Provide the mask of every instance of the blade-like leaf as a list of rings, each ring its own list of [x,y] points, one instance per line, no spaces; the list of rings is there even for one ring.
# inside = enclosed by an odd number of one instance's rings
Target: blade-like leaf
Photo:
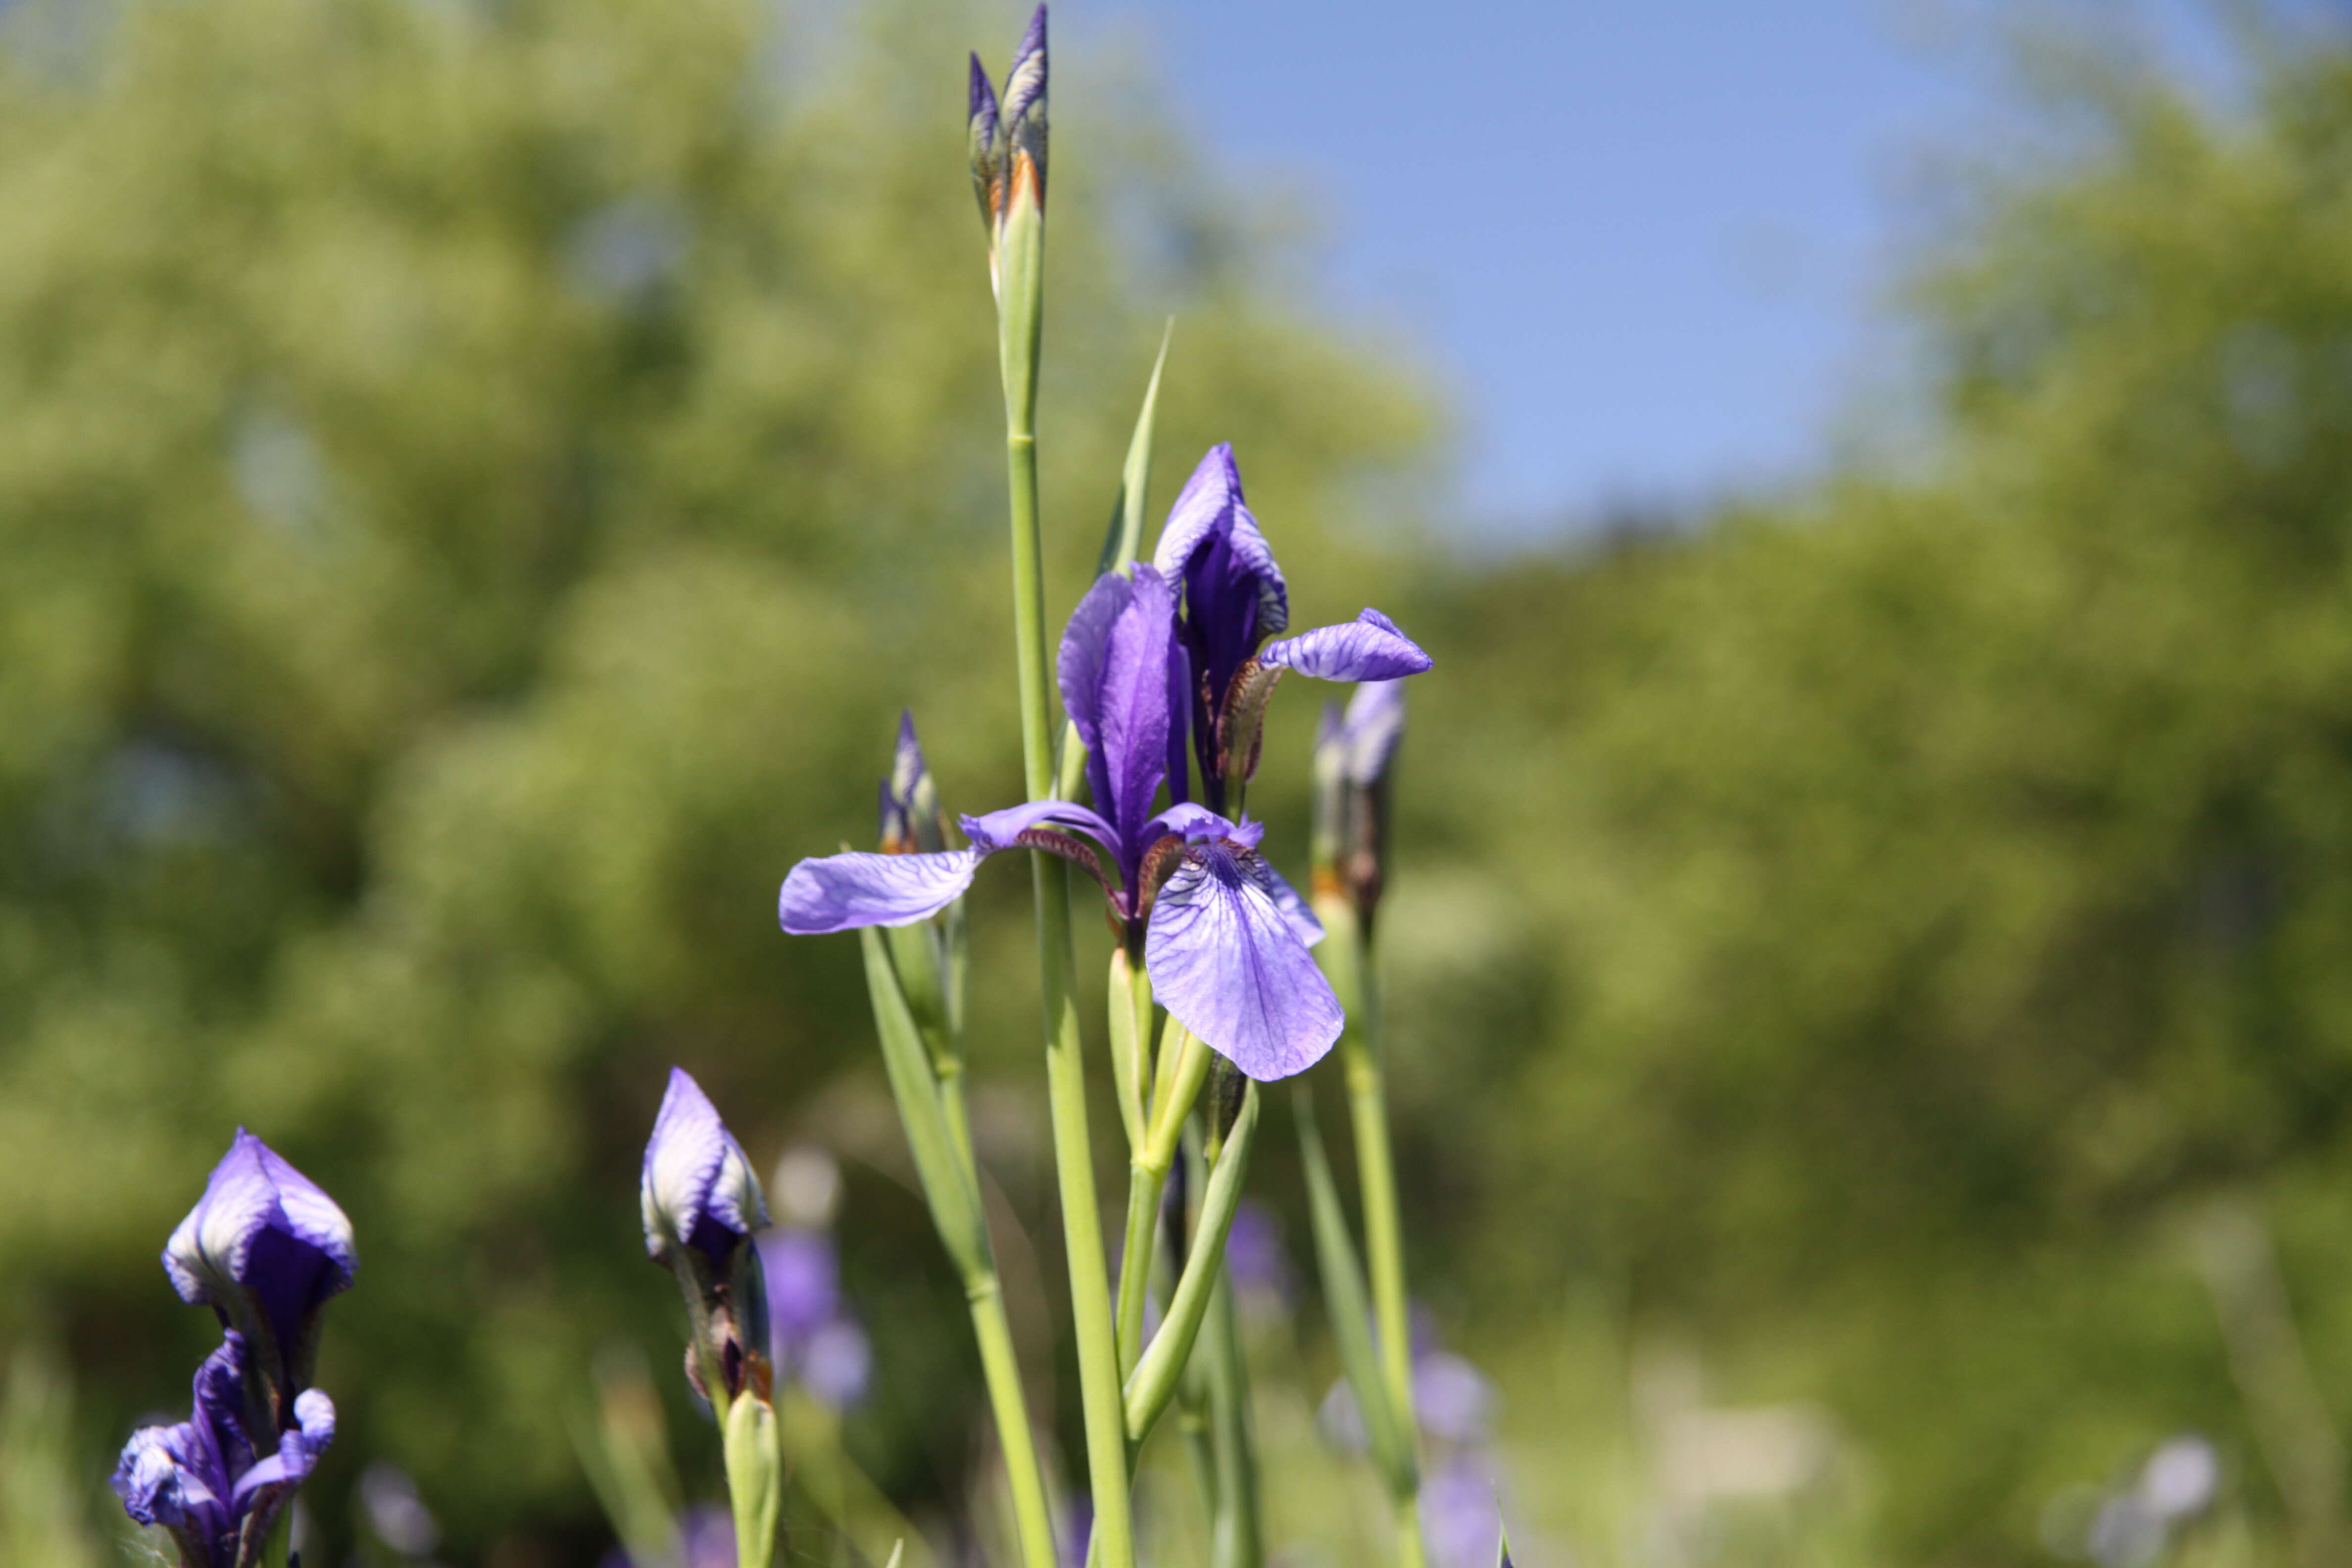
[[[1311,1095],[1303,1083],[1296,1093],[1296,1117],[1308,1189],[1318,1271],[1336,1349],[1362,1417],[1372,1458],[1395,1495],[1409,1496],[1419,1483],[1412,1448],[1388,1396],[1372,1336],[1369,1291],[1314,1115]]]
[[[1240,1197],[1258,1118],[1259,1096],[1251,1083],[1221,1155],[1211,1173],[1202,1199],[1198,1228],[1160,1329],[1146,1349],[1125,1389],[1129,1442],[1139,1445],[1166,1408],[1177,1387],[1222,1271],[1225,1242]]]
[[[1097,576],[1119,568],[1137,557],[1149,495],[1158,397],[1172,333],[1173,317],[1168,321],[1129,447],[1122,473],[1122,482],[1114,505],[1097,569]]]
[[[966,1279],[993,1271],[991,1247],[975,1192],[957,1156],[925,1044],[904,995],[881,932],[870,927],[860,931],[872,1005],[887,1074],[898,1106],[921,1186],[946,1249]]]

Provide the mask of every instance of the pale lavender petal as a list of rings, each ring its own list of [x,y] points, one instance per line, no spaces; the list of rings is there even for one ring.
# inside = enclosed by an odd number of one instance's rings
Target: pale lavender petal
[[[648,1255],[658,1260],[667,1257],[672,1241],[696,1246],[719,1261],[739,1241],[768,1223],[764,1198],[745,1155],[705,1093],[685,1070],[674,1067],[645,1153],[641,1176],[641,1208]]]
[[[1192,848],[1159,894],[1147,936],[1146,959],[1156,996],[1179,1021],[1255,1080],[1271,1081],[1301,1072],[1327,1053],[1342,1030],[1344,1016],[1327,981],[1250,861],[1256,859],[1213,840]]]
[[[1465,1445],[1483,1441],[1487,1435],[1496,1400],[1494,1387],[1477,1368],[1460,1355],[1440,1351],[1415,1360],[1412,1377],[1414,1408],[1423,1431],[1447,1443]]]
[[[787,876],[778,899],[781,928],[792,934],[822,934],[869,926],[900,926],[922,920],[946,907],[969,887],[982,851],[970,849],[925,854],[889,854],[850,852],[803,860]]]
[[[1302,943],[1310,948],[1323,940],[1327,932],[1320,921],[1291,885],[1264,858],[1252,856],[1244,863],[1244,868],[1251,873],[1274,902]]]
[[[1354,681],[1387,681],[1427,671],[1433,659],[1381,612],[1367,607],[1354,622],[1314,629],[1268,646],[1258,656],[1262,665],[1293,669],[1323,679]]]

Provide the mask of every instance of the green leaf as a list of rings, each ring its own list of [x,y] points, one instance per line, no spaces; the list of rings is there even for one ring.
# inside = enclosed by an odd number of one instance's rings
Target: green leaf
[[[1259,1097],[1255,1083],[1248,1085],[1237,1120],[1211,1173],[1202,1201],[1198,1228],[1161,1327],[1145,1351],[1125,1389],[1128,1440],[1139,1445],[1159,1419],[1175,1392],[1222,1272],[1226,1237],[1239,1202],[1258,1119]]]
[[[993,1272],[992,1251],[974,1188],[956,1152],[926,1046],[902,991],[881,932],[869,927],[860,931],[872,1006],[885,1065],[923,1191],[945,1247],[966,1279]]]
[[[1172,333],[1173,317],[1168,321],[1130,441],[1097,569],[1097,576],[1119,568],[1139,555],[1141,530],[1149,498],[1158,397]]]

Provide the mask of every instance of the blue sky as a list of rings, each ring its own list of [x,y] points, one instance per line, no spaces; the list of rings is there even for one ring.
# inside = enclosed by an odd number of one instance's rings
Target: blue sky
[[[1056,33],[1136,33],[1177,89],[1172,98],[1228,172],[1307,191],[1329,226],[1332,295],[1344,311],[1400,333],[1449,383],[1461,416],[1461,491],[1474,524],[1501,533],[1548,531],[1622,506],[1680,505],[1801,474],[1823,458],[1835,422],[1854,410],[1900,341],[1876,309],[1892,273],[1906,183],[1927,153],[1967,143],[1966,127],[1992,108],[1990,26],[1952,0],[1687,0],[1679,5],[1529,0],[1062,0]]]

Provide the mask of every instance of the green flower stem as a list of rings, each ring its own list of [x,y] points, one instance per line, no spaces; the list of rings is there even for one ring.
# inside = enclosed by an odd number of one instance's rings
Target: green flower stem
[[[1213,1524],[1211,1568],[1263,1568],[1265,1559],[1258,1473],[1252,1430],[1248,1379],[1240,1344],[1231,1289],[1220,1271],[1202,1347],[1208,1361],[1213,1452],[1218,1484],[1218,1503]]]
[[[1410,1451],[1417,1450],[1418,1425],[1413,1405],[1411,1331],[1397,1184],[1386,1107],[1381,1000],[1370,933],[1351,918],[1350,953],[1356,963],[1354,1005],[1339,1046],[1354,1132],[1374,1319],[1378,1326],[1381,1369],[1401,1438]],[[1414,1487],[1396,1489],[1397,1545],[1401,1568],[1423,1568],[1426,1553],[1419,1521],[1417,1468]]]
[[[1092,1163],[1080,1030],[1071,984],[1071,936],[1066,862],[1033,850],[1047,1037],[1047,1075],[1055,1152],[1062,1206],[1095,1526],[1104,1568],[1134,1568],[1124,1414],[1121,1406],[1118,1346]]]

